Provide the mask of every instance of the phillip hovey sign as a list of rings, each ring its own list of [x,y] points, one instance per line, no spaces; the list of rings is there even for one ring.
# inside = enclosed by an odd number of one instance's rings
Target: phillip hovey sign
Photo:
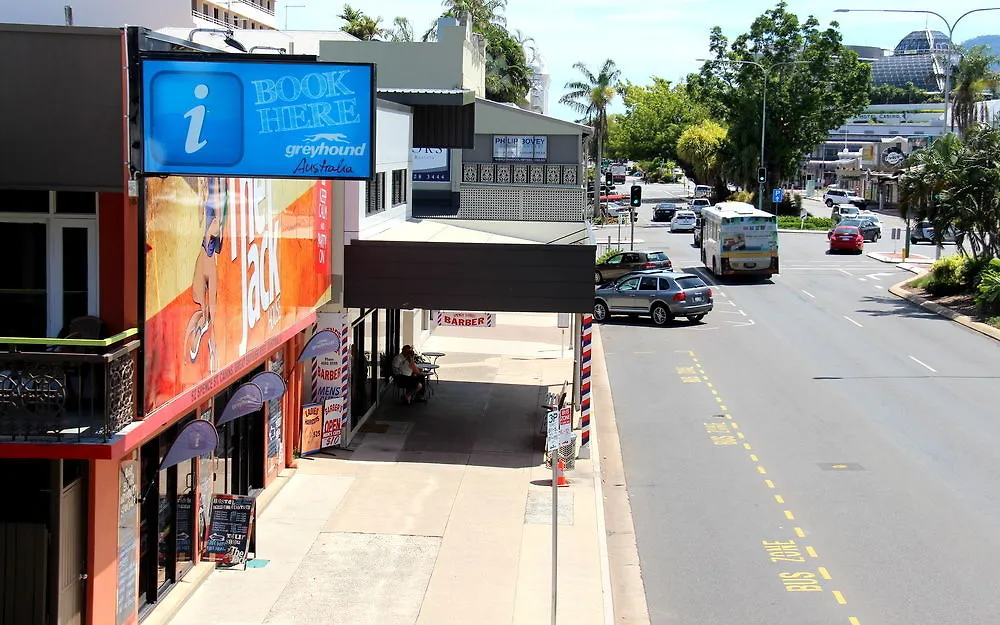
[[[372,175],[374,138],[373,64],[337,64],[306,62],[201,61],[144,59],[142,63],[143,80],[144,148],[143,172],[155,174],[188,174],[212,176],[279,177],[366,179]]]

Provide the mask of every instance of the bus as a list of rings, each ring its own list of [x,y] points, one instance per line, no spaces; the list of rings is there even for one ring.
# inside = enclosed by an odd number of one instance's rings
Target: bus
[[[779,272],[777,220],[775,216],[742,202],[722,202],[713,206],[703,208],[701,216],[701,261],[715,276],[728,276],[751,275],[769,277]]]

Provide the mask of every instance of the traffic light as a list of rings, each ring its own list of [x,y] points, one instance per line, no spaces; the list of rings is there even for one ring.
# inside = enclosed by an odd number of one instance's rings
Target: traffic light
[[[638,185],[633,185],[631,188],[631,201],[630,203],[632,207],[641,207],[641,199],[642,187]]]
[[[605,184],[609,186],[613,184],[613,177],[612,173],[609,171],[605,173]]]
[[[758,182],[762,184],[766,182],[766,168],[760,167],[758,170],[757,178],[758,176]]]

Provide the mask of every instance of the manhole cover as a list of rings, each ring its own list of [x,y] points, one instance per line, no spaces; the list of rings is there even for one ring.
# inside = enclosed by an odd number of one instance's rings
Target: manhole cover
[[[861,471],[865,470],[864,467],[857,463],[845,462],[841,462],[839,463],[818,463],[818,466],[825,471]]]

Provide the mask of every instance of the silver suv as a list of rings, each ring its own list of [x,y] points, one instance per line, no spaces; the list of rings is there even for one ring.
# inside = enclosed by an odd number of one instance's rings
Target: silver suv
[[[652,270],[629,274],[616,281],[597,288],[595,292],[594,317],[597,322],[606,321],[612,314],[621,314],[650,316],[655,325],[662,326],[678,316],[684,316],[691,322],[699,322],[713,307],[713,293],[711,288],[696,274]]]

